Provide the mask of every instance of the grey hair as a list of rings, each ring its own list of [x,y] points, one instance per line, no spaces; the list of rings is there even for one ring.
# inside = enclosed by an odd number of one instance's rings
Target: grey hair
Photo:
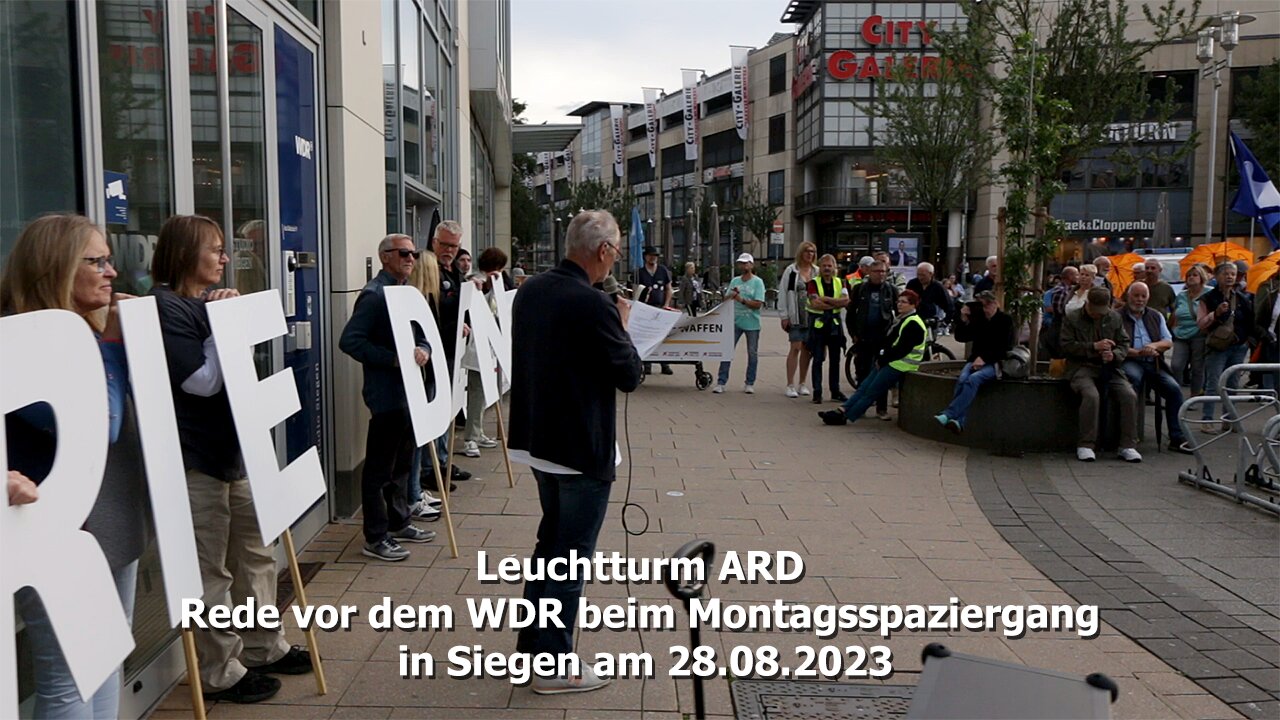
[[[998,263],[998,256],[993,255],[987,257],[985,261],[986,264],[989,265],[994,263]]]
[[[462,226],[459,222],[452,220],[444,220],[437,225],[433,233],[432,241],[439,238],[442,232],[446,232],[450,235],[459,238],[463,237],[464,231]]]
[[[930,273],[935,273],[934,267],[931,263],[927,262],[922,262],[917,264],[917,269],[923,269]]]
[[[392,249],[396,241],[401,238],[412,240],[410,236],[398,233],[393,233],[384,237],[380,242],[378,246],[378,252],[385,252]]]
[[[609,212],[601,210],[584,210],[576,215],[570,223],[567,231],[566,254],[571,255],[595,252],[601,244],[609,242],[620,234],[616,221]]]

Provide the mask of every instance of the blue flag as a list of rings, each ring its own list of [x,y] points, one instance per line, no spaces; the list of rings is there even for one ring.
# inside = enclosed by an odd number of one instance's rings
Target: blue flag
[[[643,251],[645,243],[645,234],[638,207],[633,206],[629,234],[629,239],[631,262],[631,268],[639,268],[643,263]]]
[[[1231,211],[1256,219],[1263,231],[1274,247],[1280,248],[1280,243],[1271,229],[1280,221],[1280,193],[1249,149],[1235,133],[1231,131],[1230,135],[1240,179],[1240,186],[1231,204]]]

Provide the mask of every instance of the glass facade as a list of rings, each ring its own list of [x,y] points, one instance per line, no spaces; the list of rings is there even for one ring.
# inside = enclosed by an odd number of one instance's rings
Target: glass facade
[[[582,179],[587,180],[595,179],[599,180],[605,178],[603,166],[603,127],[608,116],[608,108],[583,118],[581,136],[581,147]],[[610,168],[610,178],[613,172]]]
[[[495,185],[494,172],[484,140],[478,128],[472,126],[471,133],[472,171],[471,176],[471,211],[472,215],[471,246],[478,256],[478,251],[495,245],[494,205]]]

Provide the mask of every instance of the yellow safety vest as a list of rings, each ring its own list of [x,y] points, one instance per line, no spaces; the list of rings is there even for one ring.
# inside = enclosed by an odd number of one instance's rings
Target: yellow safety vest
[[[839,314],[839,310],[825,310],[816,308],[806,299],[806,311],[818,318],[813,321],[812,326],[816,329],[820,329],[824,327],[824,322],[822,318],[828,312],[834,313],[833,321],[836,326],[840,326]],[[841,297],[842,291],[842,281],[839,277],[833,276],[834,297],[837,298]],[[817,289],[817,294],[821,297],[826,297],[824,290],[824,285],[820,275],[814,279]]]
[[[890,362],[889,366],[901,372],[912,372],[918,370],[924,356],[924,352],[928,342],[928,331],[925,323],[918,313],[912,313],[899,324],[897,336],[894,341],[894,346],[901,338],[907,324],[914,324],[919,326],[922,332],[922,340],[905,357]]]

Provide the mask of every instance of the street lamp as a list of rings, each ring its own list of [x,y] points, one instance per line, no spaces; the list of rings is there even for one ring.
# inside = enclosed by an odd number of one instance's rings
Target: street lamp
[[[1219,90],[1221,86],[1220,71],[1224,66],[1230,71],[1232,64],[1232,53],[1239,43],[1239,26],[1255,21],[1256,17],[1231,10],[1209,20],[1211,27],[1199,31],[1196,38],[1196,57],[1202,66],[1200,78],[1214,77],[1214,88],[1209,146],[1208,179],[1206,205],[1205,244],[1212,241],[1216,159]],[[1216,41],[1226,52],[1226,60],[1214,62]]]

